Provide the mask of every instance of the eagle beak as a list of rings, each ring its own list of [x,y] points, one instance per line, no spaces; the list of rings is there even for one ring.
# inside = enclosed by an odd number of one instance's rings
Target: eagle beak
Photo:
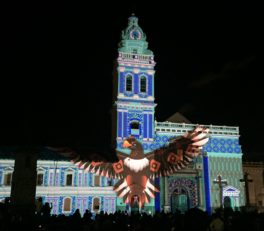
[[[123,144],[123,148],[128,148],[132,146],[126,139]]]

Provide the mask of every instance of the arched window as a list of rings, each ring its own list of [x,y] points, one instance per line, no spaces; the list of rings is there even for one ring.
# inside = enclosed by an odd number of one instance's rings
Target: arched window
[[[146,77],[145,76],[141,76],[140,79],[140,92],[145,93],[146,93]]]
[[[100,208],[100,199],[98,198],[93,198],[93,210],[96,214],[99,210]]]
[[[67,169],[65,173],[65,186],[73,186],[74,174],[73,170],[71,169]]]
[[[131,75],[127,75],[126,78],[126,91],[132,91],[132,76]]]
[[[42,173],[38,173],[37,176],[37,186],[42,186],[44,181],[43,182],[44,178],[44,173],[40,172]]]
[[[71,198],[64,198],[63,203],[63,211],[66,212],[71,212]]]
[[[95,186],[99,187],[100,185],[100,176],[96,175],[94,175],[94,186]]]
[[[5,186],[10,186],[12,181],[12,172],[8,172],[4,173],[4,182],[3,182]]]
[[[73,174],[72,173],[68,173],[66,176],[66,186],[72,186],[73,178]]]

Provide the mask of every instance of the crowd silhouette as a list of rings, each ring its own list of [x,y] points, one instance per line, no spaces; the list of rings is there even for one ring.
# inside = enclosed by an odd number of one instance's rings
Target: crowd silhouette
[[[0,231],[20,230],[57,231],[66,231],[70,230],[83,231],[101,231],[105,230],[124,231],[156,231],[160,230],[165,231],[188,231],[186,230],[205,231],[256,231],[264,230],[264,213],[259,213],[256,211],[246,212],[238,211],[234,211],[230,208],[218,209],[211,215],[197,208],[189,209],[184,215],[179,211],[172,213],[157,212],[153,215],[135,212],[130,213],[118,211],[112,214],[108,214],[101,211],[97,214],[93,214],[87,209],[82,216],[78,208],[74,213],[67,216],[62,214],[58,215],[51,214],[52,205],[48,203],[42,203],[42,199],[38,199],[36,203],[36,211],[34,216],[29,223],[24,221],[22,217],[16,217],[11,213],[9,200],[5,200],[4,203],[0,203]]]

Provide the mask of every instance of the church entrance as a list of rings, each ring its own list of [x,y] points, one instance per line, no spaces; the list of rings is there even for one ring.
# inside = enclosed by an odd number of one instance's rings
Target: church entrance
[[[168,193],[170,204],[171,212],[174,212],[179,211],[182,213],[184,213],[191,208],[197,207],[198,203],[198,197],[197,186],[195,177],[169,177],[168,180]]]
[[[237,209],[240,205],[239,201],[240,191],[234,187],[232,186],[227,186],[223,188],[223,201],[224,207],[228,207],[230,208]]]
[[[233,197],[225,196],[224,199],[224,207],[227,208],[234,208],[235,206],[235,202]]]
[[[134,196],[131,201],[132,203],[131,209],[131,213],[138,213],[139,211],[139,202],[138,204],[139,200],[138,202],[138,196]]]
[[[180,213],[185,213],[189,208],[190,207],[189,202],[188,194],[186,190],[182,188],[181,189],[177,188],[173,193],[171,196],[171,211],[174,213],[178,211],[182,212]]]

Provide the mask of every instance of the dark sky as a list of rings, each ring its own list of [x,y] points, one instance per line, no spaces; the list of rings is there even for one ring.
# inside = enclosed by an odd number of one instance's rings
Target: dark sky
[[[118,10],[113,6],[76,6],[57,3],[55,4],[13,6],[6,11],[3,30],[4,40],[2,44],[4,57],[0,88],[1,118],[0,123],[1,145],[56,145],[108,147],[110,138],[110,111],[112,103],[112,80],[113,62],[117,55],[117,50],[121,32],[127,25],[127,18],[134,12],[139,18],[139,24],[147,35],[150,49],[154,51],[156,63],[155,92],[157,106],[156,117],[158,121],[163,121],[175,112],[180,111],[194,123],[236,126],[240,127],[242,149],[248,159],[261,159],[264,126],[262,74],[261,30],[262,26],[257,6],[184,6],[157,5],[150,8],[141,5],[126,7]]]

